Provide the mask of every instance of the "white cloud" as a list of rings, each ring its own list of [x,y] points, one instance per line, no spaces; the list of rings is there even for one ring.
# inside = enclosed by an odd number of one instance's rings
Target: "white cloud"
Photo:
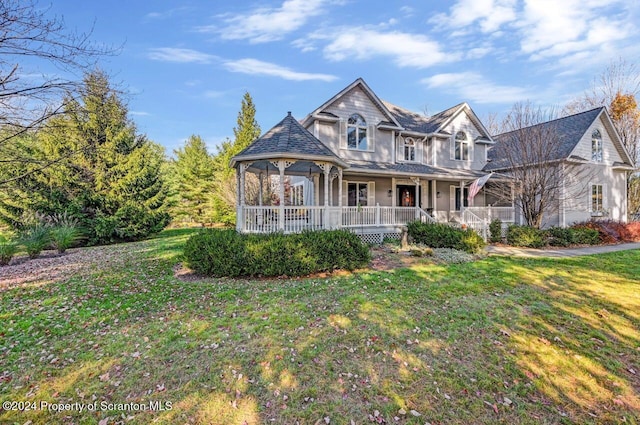
[[[474,103],[487,104],[513,103],[519,101],[532,98],[532,93],[523,87],[499,85],[487,80],[480,74],[472,72],[464,72],[462,73],[445,73],[422,79],[421,83],[432,89],[443,89],[443,91],[453,93],[459,97]]]
[[[214,26],[200,27],[198,31],[218,33],[221,38],[229,40],[248,40],[253,43],[260,43],[281,40],[285,35],[302,27],[312,18],[322,14],[327,10],[327,6],[332,3],[325,0],[285,0],[279,8],[258,8],[249,13],[229,16],[223,15],[224,26],[220,27]]]
[[[490,33],[496,31],[502,26],[515,20],[516,18],[516,0],[460,0],[451,7],[449,14],[439,14],[430,19],[430,22],[440,27],[447,27],[458,30],[457,35],[461,35],[467,32],[464,28],[478,22],[481,32],[486,33]]]
[[[437,64],[455,61],[460,58],[458,54],[449,52],[444,52],[438,42],[434,41],[423,35],[399,32],[383,32],[363,27],[336,29],[332,32],[335,36],[323,51],[326,58],[335,61],[343,61],[348,59],[365,60],[378,56],[390,57],[399,67],[407,67],[426,68]],[[316,34],[315,38],[329,37]]]
[[[206,64],[211,63],[219,59],[217,56],[190,49],[180,48],[163,47],[161,48],[155,48],[149,49],[148,57],[153,60],[169,62],[188,63],[195,63]]]
[[[152,115],[148,112],[142,111],[129,111],[129,114],[135,116],[148,116]]]
[[[534,60],[546,58],[560,57],[581,52],[597,50],[604,43],[610,43],[629,37],[631,26],[621,18],[612,13],[607,13],[609,7],[616,4],[625,4],[621,1],[565,0],[560,2],[556,0],[527,0],[525,6],[520,26],[522,39],[520,44],[522,52],[531,56]]]
[[[329,74],[311,73],[306,73],[294,71],[288,68],[271,63],[249,58],[226,61],[224,65],[226,69],[232,72],[236,72],[253,75],[260,75],[271,76],[294,81],[305,81],[316,80],[329,82],[337,79],[337,77]]]

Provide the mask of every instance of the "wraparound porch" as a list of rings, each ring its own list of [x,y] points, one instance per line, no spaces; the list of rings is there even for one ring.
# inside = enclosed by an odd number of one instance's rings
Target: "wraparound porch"
[[[250,233],[264,233],[277,232],[292,233],[310,230],[339,229],[350,229],[357,233],[364,234],[386,234],[395,237],[399,234],[401,227],[412,221],[419,220],[433,223],[437,222],[432,216],[419,207],[371,206],[360,207],[346,206],[280,206],[239,206],[237,213],[238,221],[237,226],[239,231]],[[513,207],[469,207],[461,211],[461,222],[446,222],[454,226],[471,228],[477,231],[486,238],[489,224],[493,219],[498,218],[504,223],[513,223],[515,219],[515,212]]]

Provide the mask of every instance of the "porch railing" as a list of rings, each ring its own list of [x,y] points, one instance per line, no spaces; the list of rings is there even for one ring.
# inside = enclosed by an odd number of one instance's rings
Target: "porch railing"
[[[489,222],[495,219],[500,219],[504,223],[515,223],[515,207],[489,207],[466,207],[465,210],[469,211],[478,217]]]
[[[422,209],[414,207],[389,207],[376,205],[364,207],[335,207],[313,206],[287,206],[282,209],[277,206],[246,206],[242,208],[241,231],[252,233],[265,233],[283,231],[287,233],[299,232],[305,230],[313,230],[339,228],[350,228],[384,226],[404,225],[411,221],[420,220],[427,222],[436,222],[433,218]],[[281,211],[285,212],[281,218]]]
[[[486,241],[488,237],[488,220],[480,217],[474,213],[474,211],[469,208],[465,208],[462,212],[461,217],[462,223],[478,233],[482,238]]]
[[[342,227],[375,226],[404,225],[411,221],[420,219],[423,214],[428,216],[428,214],[419,208],[413,207],[393,207],[376,205],[368,207],[342,207]]]
[[[299,232],[305,230],[316,230],[324,228],[325,217],[324,216],[324,207],[310,206],[290,206],[284,207],[284,215],[282,218],[280,207],[276,206],[245,206],[243,212],[243,225],[241,230],[250,233],[265,233],[281,231],[290,232]]]

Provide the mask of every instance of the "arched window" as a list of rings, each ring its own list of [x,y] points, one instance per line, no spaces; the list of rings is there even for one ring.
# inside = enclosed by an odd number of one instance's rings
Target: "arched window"
[[[347,124],[347,145],[349,149],[368,150],[367,127],[366,121],[358,114],[354,114],[349,117]]]
[[[403,141],[404,147],[403,151],[404,153],[404,160],[407,161],[415,161],[415,148],[416,144],[414,139],[409,137],[408,138],[404,138],[404,143]]]
[[[592,161],[597,162],[602,162],[603,160],[602,141],[602,137],[600,131],[596,129],[592,134]]]
[[[467,136],[464,132],[460,131],[455,135],[455,144],[454,148],[455,150],[455,154],[454,158],[457,160],[469,160],[469,142]]]

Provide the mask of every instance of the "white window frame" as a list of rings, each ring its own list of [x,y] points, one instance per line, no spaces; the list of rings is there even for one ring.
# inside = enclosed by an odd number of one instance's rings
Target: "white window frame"
[[[411,137],[406,137],[408,138],[403,138],[402,150],[403,156],[403,160],[407,162],[416,162],[417,144],[415,139]],[[413,159],[410,158],[410,154],[408,158],[407,153],[413,151]]]
[[[370,196],[369,191],[370,190],[368,182],[354,181],[348,181],[347,186],[347,206],[363,206],[361,207],[369,206],[368,201]],[[349,191],[349,186],[353,184],[356,186],[356,191],[357,195],[356,204],[352,205],[350,204]],[[360,191],[362,187],[366,188],[366,193],[365,200],[366,204],[361,204],[362,197],[360,195]]]
[[[471,148],[468,136],[466,132],[462,131],[458,131],[453,137],[453,159],[457,161],[471,161]],[[458,143],[460,146],[460,158],[457,157],[458,149]],[[459,134],[463,136],[463,138],[458,138]],[[464,154],[466,151],[466,159]]]
[[[591,144],[591,161],[600,163],[603,162],[603,140],[601,131],[599,129],[595,129],[592,133]]]
[[[605,185],[601,184],[591,184],[589,195],[590,207],[590,211],[592,215],[599,216],[604,215],[606,210],[605,205]]]
[[[369,130],[366,121],[362,115],[356,113],[351,115],[347,121],[346,130],[346,142],[348,150],[366,151],[370,150]],[[355,130],[356,140],[355,139],[356,144],[354,147],[349,146],[349,134],[351,129]],[[364,131],[364,138],[366,146],[364,148],[360,147],[361,141],[358,136],[359,136],[361,131]],[[354,123],[350,123],[351,119],[355,121]]]

